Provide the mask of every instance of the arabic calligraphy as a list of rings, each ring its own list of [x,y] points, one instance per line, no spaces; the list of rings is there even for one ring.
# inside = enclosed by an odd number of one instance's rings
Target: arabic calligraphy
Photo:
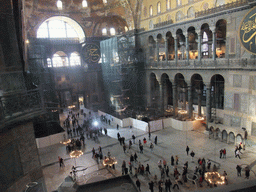
[[[253,8],[253,9],[249,11],[242,21],[241,23],[239,32],[240,40],[244,48],[251,53],[256,54],[256,8]]]
[[[98,62],[101,56],[100,55],[100,48],[95,44],[88,44],[84,46],[83,49],[83,54],[85,62],[89,63],[93,62],[91,63],[95,63]]]

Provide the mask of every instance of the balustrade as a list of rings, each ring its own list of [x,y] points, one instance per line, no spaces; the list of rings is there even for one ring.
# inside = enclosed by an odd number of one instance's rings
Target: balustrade
[[[26,92],[12,94],[3,96],[0,97],[0,121],[6,119],[12,118],[36,111],[42,109],[41,102],[41,97],[39,91],[40,90],[34,90]]]

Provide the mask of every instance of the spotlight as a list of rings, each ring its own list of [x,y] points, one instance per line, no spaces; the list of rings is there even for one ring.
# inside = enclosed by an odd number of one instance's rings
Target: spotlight
[[[96,121],[94,121],[93,124],[94,126],[98,126],[100,124]]]

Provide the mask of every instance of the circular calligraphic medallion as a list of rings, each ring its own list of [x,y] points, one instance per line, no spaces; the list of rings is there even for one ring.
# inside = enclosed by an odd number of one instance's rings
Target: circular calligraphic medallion
[[[98,45],[97,44],[90,43],[86,44],[82,49],[82,52],[83,58],[86,63],[97,63],[100,59],[101,55],[100,53],[100,49]]]
[[[256,7],[255,7],[249,11],[245,16],[242,21],[239,28],[239,39],[243,47],[249,52],[253,54],[256,54]]]

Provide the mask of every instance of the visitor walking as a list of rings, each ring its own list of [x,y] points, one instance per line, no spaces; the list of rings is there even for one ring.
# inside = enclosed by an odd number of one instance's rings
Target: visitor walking
[[[186,148],[187,156],[188,156],[190,148],[187,146]]]
[[[241,177],[241,171],[242,169],[240,165],[237,165],[236,168],[237,172],[237,176],[240,177]]]

